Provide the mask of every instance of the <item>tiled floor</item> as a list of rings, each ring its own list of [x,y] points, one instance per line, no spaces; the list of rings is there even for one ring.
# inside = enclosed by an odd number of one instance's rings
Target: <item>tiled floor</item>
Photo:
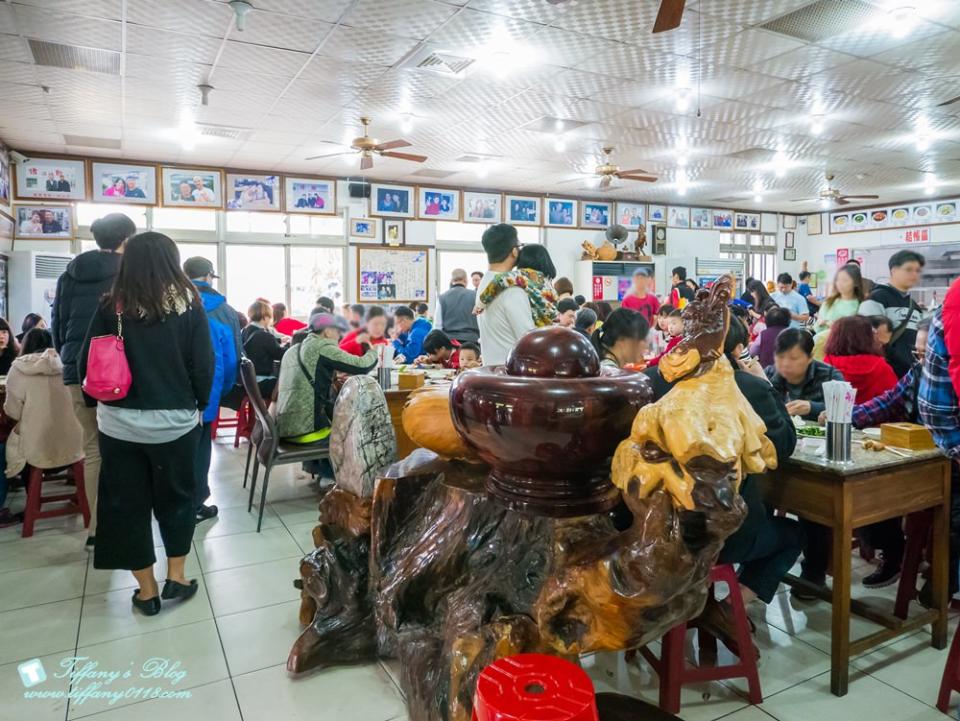
[[[109,721],[204,721],[309,719],[313,721],[388,721],[406,717],[396,662],[331,669],[292,679],[285,670],[285,658],[298,632],[298,592],[292,587],[301,555],[313,547],[310,533],[316,518],[316,487],[289,467],[272,478],[262,534],[255,534],[256,516],[246,512],[246,496],[241,487],[245,449],[217,443],[211,485],[221,516],[198,526],[186,571],[201,582],[197,598],[179,608],[171,603],[152,619],[131,613],[129,599],[135,584],[129,573],[96,571],[83,547],[84,532],[74,518],[41,521],[33,538],[21,540],[18,527],[0,530],[0,721],[85,719]],[[783,591],[768,608],[757,604],[749,610],[758,627],[763,706],[749,706],[743,682],[712,683],[684,688],[682,718],[695,721],[725,718],[734,721],[934,721],[945,718],[933,707],[946,654],[929,647],[929,633],[918,633],[854,660],[849,694],[841,700],[829,694],[830,607],[824,603],[797,604]],[[627,666],[619,654],[595,654],[582,659],[598,690],[615,690],[655,701],[657,678],[644,663]],[[25,689],[20,666],[39,658],[47,677],[41,684]],[[117,672],[116,679],[75,674],[71,685],[64,659],[83,657],[73,668],[95,663],[95,672]],[[854,595],[893,598],[894,588],[869,592],[856,585]],[[853,621],[855,636],[875,630],[868,622]],[[109,698],[82,695],[91,688],[116,692]],[[856,558],[858,579],[871,568]],[[22,492],[9,499],[15,510],[24,502]]]

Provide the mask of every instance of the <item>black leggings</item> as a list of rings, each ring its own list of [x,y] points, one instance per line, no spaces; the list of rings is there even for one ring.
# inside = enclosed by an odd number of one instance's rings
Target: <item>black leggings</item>
[[[167,557],[185,556],[189,552],[194,530],[196,509],[194,460],[202,427],[198,426],[176,440],[160,444],[133,443],[113,438],[101,433],[99,437],[102,461],[98,490],[97,525],[94,568],[137,570],[149,567],[156,562],[151,525],[151,514],[156,516]]]

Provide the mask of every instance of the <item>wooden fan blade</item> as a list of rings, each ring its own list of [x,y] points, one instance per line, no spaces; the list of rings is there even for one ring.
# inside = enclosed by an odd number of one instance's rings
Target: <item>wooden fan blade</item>
[[[337,153],[322,155],[318,155],[305,158],[306,161],[318,159],[337,157],[341,156],[350,155],[356,152],[352,150]]]
[[[960,102],[960,95],[939,104],[935,107],[944,107]]]
[[[373,158],[368,155],[363,155],[361,159],[360,170],[367,170],[373,167],[374,163]]]
[[[396,140],[390,141],[378,144],[373,148],[380,151],[412,146],[410,142],[400,139]]]
[[[653,176],[654,174],[649,171],[642,169],[629,169],[627,170],[618,170],[616,173],[617,176],[621,178],[628,175],[647,176]]]
[[[675,29],[681,25],[685,6],[685,0],[661,0],[660,8],[655,23],[653,30],[654,34]]]
[[[838,197],[833,201],[838,205],[846,205],[850,204],[849,200],[846,199],[842,197]]]
[[[598,186],[599,190],[603,191],[609,189],[611,185],[612,181],[612,177],[610,175],[606,175],[602,177]]]
[[[816,198],[811,198],[793,199],[788,202],[816,202],[822,200],[822,199],[818,197]]]
[[[879,195],[845,195],[840,197],[845,200],[854,199],[879,199]]]
[[[656,182],[659,178],[655,176],[631,175],[622,173],[618,173],[617,177],[624,180],[633,180],[643,182]]]
[[[388,151],[380,152],[382,156],[395,158],[417,162],[424,162],[428,159],[426,156],[404,153],[400,153]]]

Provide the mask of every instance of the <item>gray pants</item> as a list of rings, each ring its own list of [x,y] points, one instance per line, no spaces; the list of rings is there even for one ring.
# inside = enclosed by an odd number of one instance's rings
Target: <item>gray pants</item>
[[[96,413],[96,407],[88,407],[85,402],[80,384],[67,386],[71,395],[75,416],[83,431],[84,469],[84,478],[85,490],[90,512],[89,536],[95,536],[96,531],[98,486],[101,466],[101,457],[99,445],[99,436]]]

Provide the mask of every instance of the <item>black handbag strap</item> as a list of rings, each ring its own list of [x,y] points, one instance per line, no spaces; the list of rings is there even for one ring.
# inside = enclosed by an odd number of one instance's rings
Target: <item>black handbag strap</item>
[[[895,330],[893,331],[889,345],[893,345],[903,334],[907,328],[907,326],[911,319],[915,310],[919,311],[919,307],[915,303],[911,296],[909,299],[908,311]]]
[[[311,377],[307,368],[302,360],[301,350],[302,351],[303,344],[302,342],[297,345],[297,359],[299,367],[313,389],[316,390],[316,384],[315,379]]]

